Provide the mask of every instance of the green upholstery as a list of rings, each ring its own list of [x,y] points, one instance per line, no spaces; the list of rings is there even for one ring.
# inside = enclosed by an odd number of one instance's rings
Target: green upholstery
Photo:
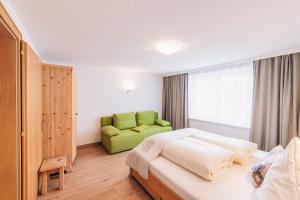
[[[105,116],[101,118],[101,127],[108,126],[109,125],[113,125],[113,117],[111,116]]]
[[[143,111],[145,112],[140,112],[136,113],[137,126],[138,125],[153,125],[155,123],[156,115],[154,111]]]
[[[101,118],[101,127],[102,125],[101,138],[102,144],[110,154],[111,154],[132,149],[135,147],[147,137],[148,137],[155,134],[165,132],[172,131],[172,127],[170,125],[168,126],[163,126],[155,124],[151,125],[146,125],[149,126],[145,129],[143,128],[147,127],[144,125],[140,127],[145,130],[140,130],[140,132],[137,132],[130,129],[136,127],[136,123],[137,119],[135,117],[135,126],[133,127],[121,130],[119,128],[119,133],[115,135],[115,129],[109,128],[104,127],[103,124],[107,126],[114,124],[114,122],[113,117],[107,117],[107,116]],[[125,118],[124,114],[115,114],[112,116],[118,116],[122,115],[121,117],[125,122],[129,117],[129,121],[131,120],[132,116],[128,117],[127,115]],[[126,127],[130,126],[125,123],[125,126],[122,121],[121,126],[122,128]],[[155,121],[158,117],[157,112],[154,112]],[[131,127],[133,124],[133,122],[129,122],[128,123]],[[104,129],[110,129],[108,130],[113,132],[112,133],[108,133],[108,131]],[[113,126],[117,129],[115,125]],[[135,113],[134,116],[136,116]]]
[[[103,134],[108,135],[106,136],[111,137],[119,134],[120,132],[120,130],[115,127],[111,125],[106,126],[102,127],[101,132],[102,130]]]
[[[166,126],[170,126],[170,122],[160,119],[156,119],[155,123],[158,125],[165,127]]]
[[[139,133],[139,134],[143,134],[141,135],[148,137],[146,136],[150,136],[157,133],[172,131],[172,127],[170,126],[163,127],[158,125],[153,125],[151,126],[145,130]]]
[[[143,125],[145,124],[132,128],[133,131],[140,132],[145,130],[151,126],[149,125]]]
[[[158,112],[155,112],[155,120],[158,119]]]
[[[129,113],[115,114],[113,116],[113,125],[117,128],[121,130],[127,129],[131,128],[136,127],[136,120],[134,111]]]
[[[144,139],[140,134],[140,133],[128,129],[126,130],[122,130],[120,134],[116,136],[111,138],[110,143],[111,144],[110,149],[110,153],[115,153],[123,151],[134,148],[136,146]]]

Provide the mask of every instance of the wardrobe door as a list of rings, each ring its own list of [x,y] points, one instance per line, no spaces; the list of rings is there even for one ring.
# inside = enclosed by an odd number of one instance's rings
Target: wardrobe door
[[[20,87],[20,42],[21,36],[5,11],[1,3],[0,4],[0,159],[1,157],[0,166],[0,200],[10,200],[21,199],[21,152],[20,148],[21,144],[21,127],[20,104],[21,100]]]
[[[67,67],[59,66],[55,65],[43,64],[43,136],[43,155],[44,159],[49,158],[60,156],[67,156],[67,165],[66,169],[68,172],[72,170],[73,152],[72,144],[74,139],[72,131],[73,127],[73,123],[72,96],[72,67]]]
[[[72,162],[74,161],[77,154],[77,146],[76,139],[77,115],[77,101],[76,94],[77,96],[76,89],[76,79],[74,74],[72,74],[72,123],[71,121],[72,125]]]
[[[23,194],[24,200],[29,200],[36,199],[38,194],[39,187],[38,186],[38,172],[42,162],[43,157],[42,152],[42,92],[42,65],[41,61],[34,51],[25,43],[23,43],[22,66],[22,126],[23,133],[22,148],[22,154],[23,190]]]

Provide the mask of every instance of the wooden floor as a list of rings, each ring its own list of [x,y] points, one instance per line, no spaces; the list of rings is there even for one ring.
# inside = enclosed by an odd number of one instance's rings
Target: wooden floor
[[[120,200],[118,199],[127,200],[150,200],[152,199],[138,183],[134,179],[129,177],[129,169],[125,164],[126,156],[129,152],[125,152],[113,155],[108,155],[101,145],[97,144],[83,149],[78,150],[76,159],[73,165],[73,172],[65,174],[65,186],[63,191],[57,190],[58,178],[49,181],[48,190],[48,194],[44,196],[39,196],[37,200]]]

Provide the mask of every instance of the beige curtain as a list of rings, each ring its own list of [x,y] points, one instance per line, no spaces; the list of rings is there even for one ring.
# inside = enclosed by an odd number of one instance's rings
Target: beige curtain
[[[183,73],[185,74],[181,74],[172,76],[164,77],[163,80],[163,98],[162,113],[163,119],[170,121],[173,128],[176,129],[186,128],[188,125],[188,106],[187,108],[188,102],[187,103],[188,95],[188,73]]]
[[[251,140],[258,144],[259,148],[263,150],[270,150],[277,145],[280,144],[285,147],[292,138],[296,136],[300,136],[300,58],[300,53],[293,54],[276,57],[254,61],[254,80],[253,103],[251,130]]]

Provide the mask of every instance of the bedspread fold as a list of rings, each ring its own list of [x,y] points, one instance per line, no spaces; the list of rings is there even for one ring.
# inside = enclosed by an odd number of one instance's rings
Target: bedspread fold
[[[257,150],[257,145],[247,141],[221,136],[204,131],[192,128],[187,128],[154,135],[147,138],[129,153],[126,162],[127,165],[138,172],[144,179],[148,179],[148,175],[150,163],[153,160],[161,154],[168,159],[177,164],[199,175],[208,180],[213,180],[217,172],[221,169],[230,165],[234,162],[237,163],[242,164],[252,156]]]
[[[181,140],[176,140],[166,144],[162,151],[161,155],[178,165],[190,171],[207,180],[214,180],[218,175],[222,174],[222,169],[226,167],[232,166],[233,162],[233,154],[232,152],[215,145],[195,139],[191,137],[188,137]]]
[[[202,141],[210,143],[216,145],[234,153],[234,162],[238,164],[242,164],[246,161],[257,152],[257,144],[247,141],[244,140],[227,137],[215,134],[204,131],[199,130],[199,134],[193,135],[192,138],[198,139]]]
[[[137,171],[144,179],[148,179],[148,174],[150,163],[153,160],[160,154],[164,146],[169,142],[191,136],[199,133],[199,130],[191,128],[185,128],[187,129],[182,129],[174,131],[158,134],[147,138],[129,153],[126,162],[127,165]]]

